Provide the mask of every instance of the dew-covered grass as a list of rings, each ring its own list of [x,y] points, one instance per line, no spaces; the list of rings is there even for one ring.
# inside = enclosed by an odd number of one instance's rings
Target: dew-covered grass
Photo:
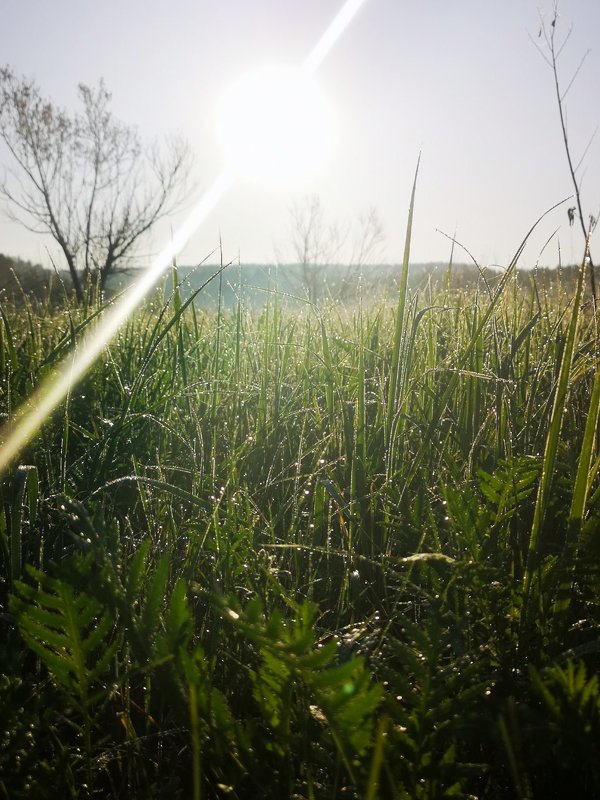
[[[137,312],[3,478],[0,517],[1,561],[0,797],[215,798],[589,798],[600,794],[599,581],[600,484],[597,434],[600,390],[596,336],[583,282],[561,278],[543,286],[512,268],[494,279],[482,277],[467,291],[443,280],[410,290],[402,272],[391,300],[367,288],[355,304],[294,304],[270,292],[261,311],[247,310],[242,293],[235,309],[206,312],[160,290]],[[63,358],[74,352],[99,309],[3,303],[0,327],[1,412],[9,418]]]

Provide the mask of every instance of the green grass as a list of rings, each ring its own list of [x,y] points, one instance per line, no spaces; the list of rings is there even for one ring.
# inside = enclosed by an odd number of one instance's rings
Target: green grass
[[[600,393],[596,341],[581,282],[540,286],[516,276],[516,263],[492,284],[482,278],[470,291],[455,287],[451,274],[414,292],[401,274],[399,299],[363,299],[355,306],[286,307],[285,299],[271,293],[262,312],[246,311],[242,295],[236,309],[201,312],[176,292],[169,298],[158,292],[123,328],[98,361],[1,482],[0,645],[0,797],[213,798],[527,798],[592,797],[600,793],[599,576],[600,485],[597,434]],[[101,309],[4,305],[0,322],[1,412],[9,417],[82,337]]]

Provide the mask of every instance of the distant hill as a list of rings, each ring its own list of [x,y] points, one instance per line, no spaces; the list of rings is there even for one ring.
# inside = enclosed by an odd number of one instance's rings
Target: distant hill
[[[309,293],[308,280],[316,282],[316,296],[320,299],[351,300],[356,298],[359,286],[359,278],[363,288],[363,297],[395,293],[401,270],[401,265],[378,264],[364,267],[360,276],[345,265],[312,265],[307,279],[300,264],[265,265],[257,264],[230,265],[219,275],[219,265],[203,265],[195,268],[179,267],[177,273],[180,290],[185,297],[203,287],[195,300],[200,307],[215,307],[220,293],[223,307],[232,307],[241,293],[247,306],[256,307],[263,306],[268,293],[276,290],[286,298],[287,303],[300,305],[308,299]],[[410,268],[410,283],[415,286],[431,277],[438,279],[447,274],[448,265],[432,264],[413,264]],[[455,275],[460,270],[466,270],[475,277],[476,272],[466,265],[458,265],[453,268]],[[170,293],[172,285],[171,272],[166,272],[165,292]]]
[[[220,291],[223,307],[232,307],[241,293],[248,308],[262,307],[269,292],[275,290],[286,298],[287,304],[300,305],[307,300],[309,292],[302,275],[302,267],[297,264],[269,265],[248,264],[240,266],[230,265],[218,276],[219,265],[203,265],[196,268],[180,267],[177,274],[181,293],[185,298],[205,284],[195,301],[201,308],[216,308]],[[449,277],[451,289],[473,288],[483,277],[492,287],[503,274],[500,269],[486,269],[481,272],[475,265],[462,263],[452,265],[450,274],[447,263],[411,263],[409,270],[409,285],[414,289],[425,288],[430,281],[436,286],[445,285]],[[322,265],[314,268],[318,291],[316,297],[350,301],[357,298],[359,285],[359,275],[349,272],[346,265]],[[364,300],[386,296],[395,300],[402,267],[397,263],[365,266],[360,279]],[[530,288],[534,277],[539,288],[548,287],[558,279],[558,270],[545,268],[534,271],[519,270],[516,277],[523,288]],[[560,271],[561,279],[566,287],[576,280],[577,267],[567,267]],[[165,291],[170,294],[172,284],[170,271],[165,277]]]
[[[222,307],[232,309],[241,295],[247,308],[262,308],[270,292],[277,291],[287,305],[300,307],[309,297],[309,283],[313,284],[314,294],[319,300],[330,299],[350,302],[356,299],[361,285],[363,300],[388,298],[395,299],[401,272],[400,264],[365,265],[361,274],[343,264],[311,265],[307,276],[299,264],[266,265],[262,264],[230,265],[219,274],[219,265],[204,264],[197,267],[182,266],[176,270],[181,294],[185,298],[198,291],[195,303],[199,308],[216,309],[221,295]],[[68,271],[55,272],[23,259],[0,254],[0,300],[9,298],[18,303],[27,297],[60,302],[72,289]],[[409,270],[409,283],[412,288],[426,288],[429,282],[438,286],[445,285],[449,277],[451,288],[470,288],[481,282],[482,274],[491,286],[500,278],[501,270],[487,269],[482,272],[473,264],[453,264],[450,274],[447,262],[411,263]],[[533,272],[524,268],[517,272],[518,280],[523,287],[530,287],[533,275],[539,288],[548,287],[559,277],[558,270],[545,268]],[[119,292],[135,279],[136,272],[116,275],[107,288],[108,293]],[[566,267],[559,271],[563,285],[567,290],[576,278],[577,267]],[[172,293],[172,271],[167,269],[162,285],[167,296]]]

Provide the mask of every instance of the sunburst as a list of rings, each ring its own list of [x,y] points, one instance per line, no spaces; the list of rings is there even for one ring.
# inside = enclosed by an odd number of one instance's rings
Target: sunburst
[[[299,69],[278,68],[250,74],[246,79],[254,94],[253,101],[268,117],[267,130],[261,126],[246,146],[238,138],[232,143],[225,168],[194,206],[172,239],[118,302],[105,312],[97,325],[91,327],[74,355],[63,361],[52,377],[46,379],[18,410],[14,417],[2,430],[0,436],[0,475],[6,470],[23,447],[32,439],[51,413],[67,396],[72,388],[90,367],[130,314],[155,284],[161,275],[230,188],[240,172],[270,178],[291,169],[291,164],[302,156],[306,169],[325,154],[328,134],[315,140],[313,130],[329,111],[313,79],[314,73],[332,49],[366,0],[347,0]],[[308,110],[314,120],[304,134],[310,141],[304,151],[301,139],[292,131],[290,120],[293,114]],[[235,91],[225,103],[224,124],[229,116],[236,117]],[[271,137],[273,124],[275,128],[273,152],[269,155],[263,146],[261,135]],[[279,121],[269,108],[272,103],[283,103],[286,112]],[[240,111],[252,112],[238,95],[238,119]],[[262,125],[258,116],[254,114],[255,123]]]

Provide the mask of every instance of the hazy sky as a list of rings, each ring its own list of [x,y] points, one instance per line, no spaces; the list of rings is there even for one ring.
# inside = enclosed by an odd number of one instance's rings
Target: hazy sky
[[[550,70],[536,49],[541,17],[551,19],[552,0],[368,0],[319,70],[318,78],[338,118],[339,136],[335,153],[318,177],[294,187],[269,188],[258,181],[237,183],[190,242],[178,261],[190,264],[202,259],[222,237],[226,260],[240,254],[243,263],[292,259],[289,242],[291,204],[317,193],[330,222],[349,223],[369,207],[376,207],[385,229],[384,261],[400,262],[413,173],[420,149],[422,157],[415,213],[412,255],[414,261],[445,260],[450,244],[436,229],[455,234],[481,263],[506,264],[537,217],[572,191],[564,155]],[[0,61],[35,79],[43,91],[61,106],[76,107],[78,82],[95,84],[102,76],[113,95],[112,110],[150,139],[177,132],[186,135],[196,154],[196,178],[200,192],[219,174],[223,161],[214,133],[214,110],[223,87],[242,72],[267,62],[300,63],[341,6],[343,0],[0,0]],[[560,32],[574,28],[560,62],[565,87],[585,50],[592,50],[566,99],[572,148],[576,162],[600,121],[600,0],[561,0]],[[566,204],[546,219],[526,250],[523,265],[536,263],[543,243],[557,227],[564,261],[579,259],[583,248],[580,230],[568,226]],[[48,264],[47,240],[22,230],[0,216],[0,251]],[[600,134],[593,141],[580,172],[587,212],[597,214],[600,208]],[[158,229],[145,250],[159,250],[180,217]],[[557,263],[557,238],[542,256],[541,263]]]

